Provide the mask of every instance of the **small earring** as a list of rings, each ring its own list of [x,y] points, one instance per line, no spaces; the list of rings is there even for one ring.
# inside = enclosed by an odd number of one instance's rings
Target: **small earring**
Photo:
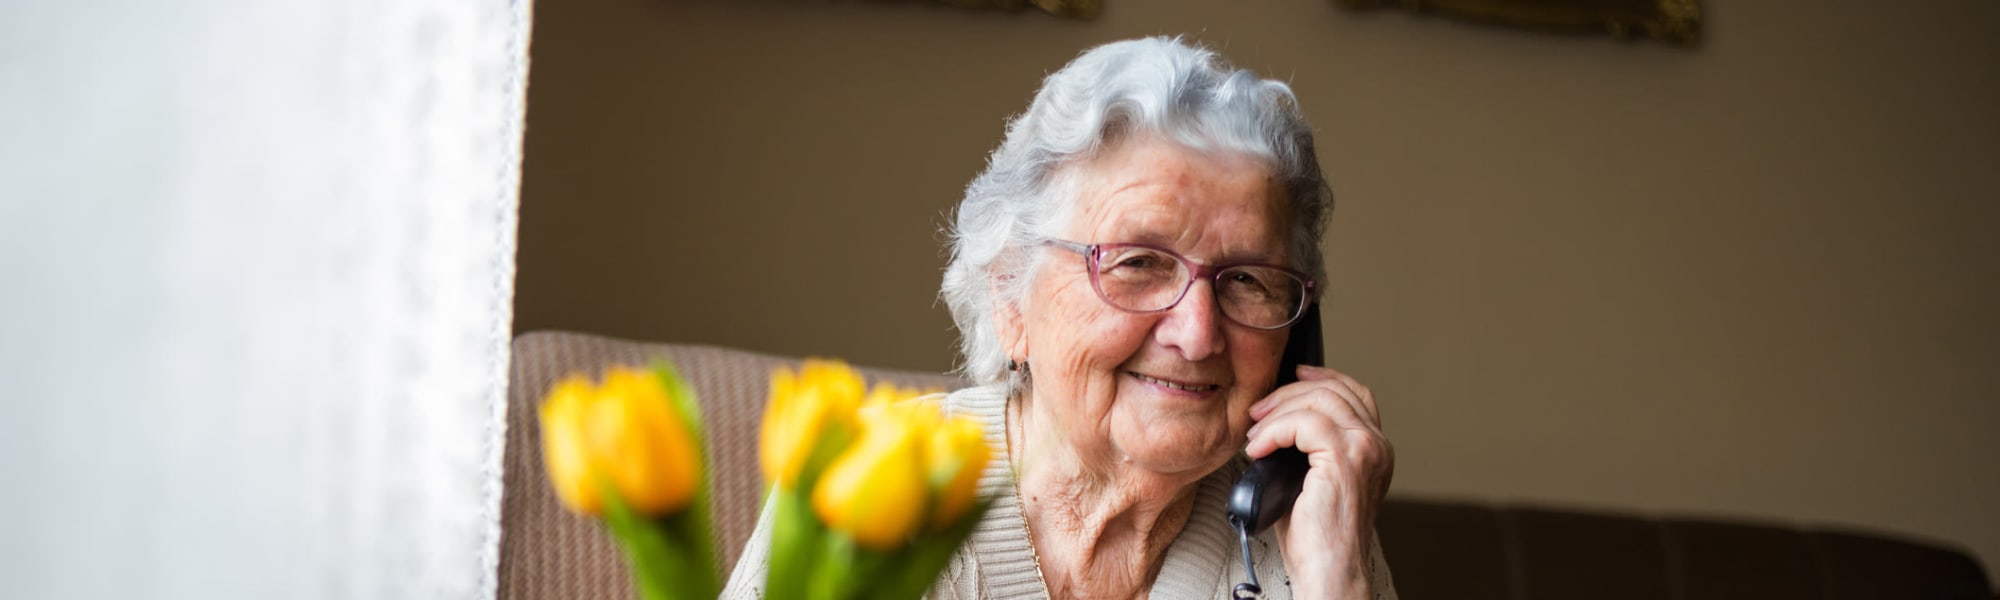
[[[1011,372],[1015,372],[1020,370],[1020,363],[1010,358],[1007,362],[1006,366],[1007,370]]]

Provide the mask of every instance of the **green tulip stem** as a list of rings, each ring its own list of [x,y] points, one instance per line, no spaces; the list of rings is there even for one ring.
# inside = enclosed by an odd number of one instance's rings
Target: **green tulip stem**
[[[622,547],[629,566],[644,600],[708,600],[717,597],[720,591],[710,538],[707,534],[706,494],[698,491],[694,505],[676,515],[658,519],[650,519],[637,514],[615,493],[607,490],[604,520]]]
[[[769,560],[767,568],[765,598],[806,598],[811,576],[815,571],[817,555],[816,549],[821,545],[820,539],[828,533],[820,525],[803,493],[775,486],[770,499],[774,522]]]

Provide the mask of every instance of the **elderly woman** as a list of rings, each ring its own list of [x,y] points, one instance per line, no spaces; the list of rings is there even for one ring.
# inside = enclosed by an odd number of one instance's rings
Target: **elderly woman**
[[[1323,266],[1318,248],[1331,202],[1306,128],[1287,86],[1223,65],[1212,53],[1165,38],[1117,42],[1090,50],[1050,77],[968,189],[957,214],[952,258],[941,289],[962,334],[963,371],[976,385],[943,398],[947,409],[983,418],[997,457],[981,482],[996,502],[930,594],[936,598],[1224,598],[1244,576],[1236,533],[1224,516],[1228,491],[1250,460],[1289,446],[1306,453],[1310,467],[1291,515],[1251,541],[1250,550],[1267,598],[1394,598],[1393,589],[1372,529],[1375,512],[1389,484],[1394,459],[1369,389],[1333,369],[1297,365],[1294,383],[1278,386],[1289,332],[1313,300]],[[761,528],[725,596],[750,596],[762,579]]]

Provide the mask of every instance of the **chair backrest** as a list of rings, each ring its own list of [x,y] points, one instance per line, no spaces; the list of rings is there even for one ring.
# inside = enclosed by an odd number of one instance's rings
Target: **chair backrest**
[[[799,359],[710,346],[640,342],[567,332],[530,332],[514,339],[503,478],[502,530],[498,596],[502,600],[573,598],[622,599],[634,597],[627,571],[610,538],[596,523],[562,510],[545,478],[536,406],[552,384],[570,373],[600,374],[608,365],[645,366],[662,357],[672,362],[698,394],[708,437],[708,462],[716,546],[725,577],[753,528],[762,502],[763,486],[757,453],[757,438],[772,371],[779,366],[796,367]],[[909,387],[948,390],[963,386],[959,379],[946,375],[857,367],[871,382],[886,381]]]

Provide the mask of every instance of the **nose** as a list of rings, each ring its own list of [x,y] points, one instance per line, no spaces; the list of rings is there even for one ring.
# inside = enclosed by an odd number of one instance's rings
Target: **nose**
[[[1179,303],[1165,311],[1163,319],[1155,326],[1155,338],[1160,344],[1177,352],[1186,360],[1193,362],[1201,361],[1220,353],[1226,348],[1223,328],[1223,316],[1216,298],[1212,282],[1205,280],[1196,280]]]

